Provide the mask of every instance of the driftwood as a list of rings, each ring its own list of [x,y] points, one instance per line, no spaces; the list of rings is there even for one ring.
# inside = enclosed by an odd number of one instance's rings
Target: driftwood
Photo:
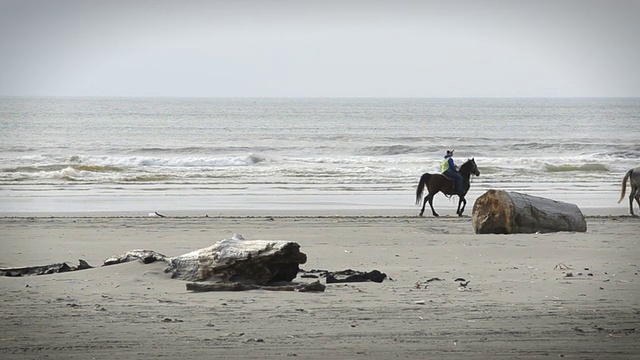
[[[48,265],[25,267],[18,267],[0,268],[0,275],[3,276],[16,277],[23,276],[42,275],[75,271],[93,268],[85,261],[79,258],[79,266],[71,266],[66,263],[56,263]]]
[[[368,272],[362,272],[349,269],[349,270],[340,271],[331,273],[332,272],[327,273],[326,278],[326,283],[338,283],[359,282],[363,282],[370,281],[380,283],[387,277],[387,275],[377,270],[375,270]]]
[[[113,256],[105,260],[104,261],[103,266],[111,265],[116,264],[139,260],[146,264],[152,263],[156,261],[166,261],[166,256],[162,254],[156,252],[152,250],[130,250],[116,256]]]
[[[493,233],[498,234],[531,233],[543,233],[565,231],[586,232],[587,226],[584,217],[577,205],[515,192],[507,192],[499,190],[489,190],[477,199],[473,207],[472,222],[475,232],[479,234]]]
[[[311,292],[324,292],[326,287],[318,281],[311,283],[302,283],[287,285],[265,285],[245,284],[236,282],[216,283],[187,283],[186,288],[191,291],[197,292],[220,291],[240,291],[255,290],[286,291]]]
[[[382,282],[388,276],[377,270],[366,272],[351,270],[332,272],[324,270],[316,270],[309,272],[300,269],[298,265],[306,263],[306,255],[300,252],[300,246],[296,242],[259,240],[247,241],[240,235],[235,235],[232,239],[222,240],[209,247],[174,257],[169,257],[151,250],[131,250],[104,260],[103,266],[135,261],[141,261],[146,264],[161,261],[168,265],[164,273],[170,273],[172,278],[190,281],[186,286],[187,290],[196,292],[213,291],[242,291],[259,289],[273,291],[323,292],[327,287],[318,280],[311,283],[306,282],[292,283],[299,273],[304,277],[319,277],[310,273],[315,272],[326,278],[326,283],[360,282],[365,281]],[[80,259],[80,265],[76,267],[61,263],[44,266],[5,268],[0,268],[0,275],[9,276],[38,275],[92,268],[84,261]]]
[[[245,284],[264,285],[279,281],[285,281],[289,282],[296,278],[300,265],[306,262],[306,255],[299,251],[300,246],[296,242],[257,240],[245,240],[240,236],[235,235],[232,239],[221,240],[210,247],[201,249],[179,256],[167,259],[169,266],[166,270],[172,278],[191,281],[232,282],[237,282]]]
[[[325,277],[327,284],[332,283],[368,282],[371,281],[380,283],[384,281],[384,279],[388,278],[386,274],[377,270],[373,270],[369,272],[358,271],[350,269],[332,272],[327,270],[314,270],[309,271],[301,270],[299,271],[303,274],[299,276],[302,278],[312,278]]]

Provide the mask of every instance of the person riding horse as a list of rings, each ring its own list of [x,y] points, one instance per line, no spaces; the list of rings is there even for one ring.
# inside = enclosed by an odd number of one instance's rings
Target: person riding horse
[[[453,154],[454,150],[447,150],[444,158],[442,161],[441,166],[442,174],[454,181],[455,190],[458,194],[462,194],[463,189],[463,180],[462,176],[458,173],[457,168],[454,162],[453,158]]]
[[[465,196],[470,188],[470,175],[481,176],[474,158],[471,158],[460,166],[459,173],[462,178],[462,187],[456,191],[451,180],[441,173],[436,174],[424,173],[420,178],[416,192],[416,204],[422,206],[419,216],[423,215],[425,209],[426,203],[429,203],[434,216],[439,216],[433,206],[433,198],[437,193],[441,192],[447,196],[459,195],[458,207],[456,213],[458,216],[462,216],[467,202]],[[427,197],[422,198],[425,187],[428,191]],[[449,164],[451,169],[451,167],[455,168],[455,164]],[[447,164],[449,159],[447,158]]]

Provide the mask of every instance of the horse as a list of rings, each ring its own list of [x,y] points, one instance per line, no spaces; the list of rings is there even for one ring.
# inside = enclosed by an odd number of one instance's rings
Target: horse
[[[628,179],[630,184],[631,188],[629,198],[629,209],[631,216],[635,216],[633,209],[633,199],[635,199],[640,207],[640,166],[629,170],[625,175],[622,181],[621,195],[618,204],[622,201],[625,195],[626,189],[626,183]]]
[[[436,174],[424,173],[420,179],[416,193],[416,205],[423,204],[419,216],[423,216],[427,201],[431,208],[433,216],[437,217],[440,215],[434,210],[433,203],[433,197],[439,192],[449,196],[456,195],[460,195],[454,191],[454,185],[453,181],[441,174]],[[477,167],[474,158],[471,158],[460,167],[459,172],[463,179],[463,187],[462,196],[460,196],[456,213],[458,216],[462,216],[466,203],[465,197],[470,187],[470,175],[480,176],[480,172]],[[422,200],[423,191],[426,185],[429,194]]]

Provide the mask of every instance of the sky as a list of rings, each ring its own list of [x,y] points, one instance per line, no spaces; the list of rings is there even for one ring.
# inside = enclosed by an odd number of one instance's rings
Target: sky
[[[0,96],[120,96],[189,97],[640,97],[640,0],[485,0],[388,0],[263,0],[168,1],[164,0],[55,0],[0,0]]]

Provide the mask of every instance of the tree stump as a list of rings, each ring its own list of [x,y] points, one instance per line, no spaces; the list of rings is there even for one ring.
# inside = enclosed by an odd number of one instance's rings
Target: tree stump
[[[508,192],[500,190],[489,190],[477,199],[473,206],[472,217],[472,223],[476,234],[487,234],[544,233],[564,231],[586,232],[587,226],[584,217],[577,205],[515,192]]]

